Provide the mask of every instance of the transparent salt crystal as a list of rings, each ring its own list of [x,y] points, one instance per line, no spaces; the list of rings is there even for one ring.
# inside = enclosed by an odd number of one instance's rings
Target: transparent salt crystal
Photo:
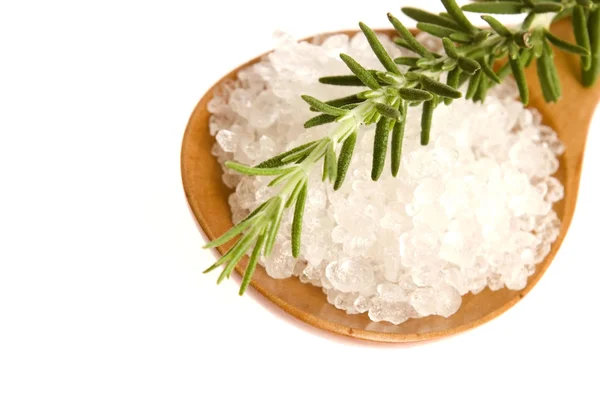
[[[546,199],[551,202],[556,202],[561,200],[564,196],[564,188],[558,179],[553,177],[549,177],[546,181],[548,188],[547,192]]]
[[[405,321],[414,314],[413,313],[412,309],[408,303],[404,302],[390,302],[378,299],[375,299],[368,313],[370,318],[375,322],[386,321],[396,325]]]
[[[359,296],[354,302],[354,306],[355,310],[359,313],[363,313],[368,311],[372,304],[372,303],[371,299],[363,296]]]
[[[278,119],[278,103],[271,92],[267,91],[262,91],[254,101],[250,115],[250,123],[257,128],[266,128],[272,125]]]
[[[237,147],[237,143],[236,134],[233,132],[225,129],[221,129],[216,136],[216,141],[225,152],[235,152]]]
[[[375,276],[373,270],[368,263],[364,261],[347,259],[330,263],[326,269],[326,274],[327,278],[336,289],[342,292],[358,292],[362,289],[366,288],[373,284]]]

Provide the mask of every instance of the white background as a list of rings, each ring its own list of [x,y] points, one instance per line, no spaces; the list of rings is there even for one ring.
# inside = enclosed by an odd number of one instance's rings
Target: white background
[[[213,259],[213,253],[201,249],[203,237],[188,209],[180,181],[179,158],[182,135],[192,109],[207,89],[226,72],[272,47],[271,33],[278,28],[300,37],[324,31],[355,27],[360,19],[375,27],[387,26],[385,12],[399,13],[400,1],[337,2],[328,0],[291,2],[197,0],[192,2],[70,1],[7,1],[0,4],[0,397],[216,397],[254,393],[265,397],[321,395],[349,396],[514,396],[555,394],[582,397],[599,397],[598,377],[600,348],[596,318],[599,304],[598,213],[597,173],[600,169],[600,136],[590,134],[577,210],[571,229],[556,259],[538,286],[517,306],[494,321],[465,334],[437,342],[405,346],[365,343],[324,333],[296,321],[252,292],[242,299],[237,296],[238,280],[215,286],[215,276],[200,273]],[[440,9],[438,1],[411,1],[410,5]],[[597,114],[591,132],[600,133],[600,118]]]

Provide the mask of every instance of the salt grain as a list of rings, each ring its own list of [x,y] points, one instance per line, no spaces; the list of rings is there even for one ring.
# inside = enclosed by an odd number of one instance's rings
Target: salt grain
[[[489,289],[522,289],[538,263],[548,255],[560,229],[560,222],[551,204],[564,198],[564,188],[552,174],[558,170],[558,158],[566,150],[553,130],[542,125],[539,111],[526,109],[516,100],[517,90],[512,79],[490,90],[484,104],[461,100],[437,108],[433,116],[432,143],[426,147],[419,144],[421,107],[409,107],[400,173],[395,179],[390,175],[388,166],[378,182],[371,181],[370,174],[374,127],[361,127],[349,173],[341,189],[335,192],[329,184],[322,183],[318,167],[311,172],[303,226],[301,256],[295,260],[291,255],[290,230],[292,221],[291,212],[285,213],[272,255],[260,261],[272,278],[298,276],[302,282],[321,287],[332,305],[350,314],[367,313],[372,320],[400,324],[408,319],[431,315],[450,316],[459,309],[462,295]],[[328,130],[328,125],[305,130],[302,123],[314,115],[300,99],[302,93],[326,100],[356,93],[356,88],[329,86],[318,83],[319,76],[349,73],[337,55],[344,51],[368,68],[381,68],[363,35],[335,35],[324,40],[321,45],[297,43],[286,35],[276,35],[279,47],[260,62],[241,71],[236,82],[227,83],[209,104],[211,134],[217,138],[212,152],[221,163],[232,159],[242,163],[255,164],[293,147],[324,136]],[[275,192],[268,186],[269,178],[241,176],[224,167],[223,180],[227,186],[236,188],[229,201],[234,221],[239,221]],[[382,36],[380,41],[393,57],[412,55]],[[424,34],[418,37],[429,47],[440,49],[440,41]]]

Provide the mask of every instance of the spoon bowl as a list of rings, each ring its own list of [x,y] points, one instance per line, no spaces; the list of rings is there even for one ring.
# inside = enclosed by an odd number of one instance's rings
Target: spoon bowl
[[[451,317],[431,316],[409,320],[399,325],[372,322],[366,314],[349,315],[329,304],[321,289],[301,282],[296,278],[277,280],[269,277],[263,267],[257,267],[250,285],[272,302],[293,316],[321,329],[366,340],[390,342],[405,342],[434,339],[449,336],[475,327],[495,318],[516,304],[535,286],[549,266],[563,241],[572,219],[576,203],[585,144],[589,125],[600,96],[600,89],[598,84],[592,88],[585,88],[580,84],[579,61],[577,57],[557,50],[555,60],[563,90],[562,97],[557,104],[545,103],[538,81],[534,63],[525,71],[530,90],[530,106],[537,109],[543,117],[543,123],[553,128],[567,148],[560,158],[560,167],[555,175],[565,187],[565,197],[553,206],[561,221],[560,234],[543,262],[537,265],[535,273],[529,277],[526,287],[518,292],[504,288],[494,292],[487,288],[478,294],[468,294],[464,296],[459,310]],[[223,184],[221,167],[211,153],[215,140],[209,133],[209,113],[206,107],[215,92],[224,82],[235,80],[239,71],[258,61],[260,56],[239,67],[225,76],[206,93],[197,105],[191,116],[183,138],[181,164],[183,185],[191,210],[210,241],[226,232],[232,225],[228,199],[231,190]],[[574,42],[570,21],[564,20],[553,25],[552,32],[564,40]],[[236,272],[243,274],[247,264],[247,257],[236,266]],[[221,255],[232,246],[231,242],[217,248]],[[378,33],[395,34],[390,30],[379,30]],[[355,30],[335,33],[355,34]]]

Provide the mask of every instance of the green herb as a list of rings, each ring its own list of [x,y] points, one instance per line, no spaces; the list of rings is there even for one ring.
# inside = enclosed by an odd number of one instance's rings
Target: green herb
[[[500,0],[472,3],[460,8],[454,0],[440,0],[446,11],[436,14],[410,7],[401,8],[406,15],[418,22],[417,26],[422,30],[443,38],[443,53],[433,53],[423,46],[397,18],[388,13],[388,19],[400,37],[395,39],[396,44],[413,52],[415,56],[392,59],[370,27],[363,23],[358,24],[384,70],[368,70],[346,54],[339,55],[352,74],[319,78],[322,84],[361,87],[360,91],[352,95],[327,101],[308,96],[302,96],[313,112],[320,112],[305,123],[305,129],[331,123],[331,129],[323,138],[299,146],[253,166],[226,161],[226,166],[239,173],[250,176],[272,176],[270,185],[279,191],[259,206],[243,220],[204,247],[216,247],[240,237],[226,253],[204,272],[209,272],[224,265],[217,282],[229,277],[236,265],[246,253],[251,253],[240,289],[240,296],[247,289],[260,257],[271,255],[285,209],[294,209],[292,224],[292,256],[301,256],[301,235],[308,189],[308,174],[322,162],[322,175],[337,191],[342,186],[350,166],[360,127],[377,123],[373,140],[372,180],[378,180],[383,172],[391,133],[391,174],[397,177],[401,163],[402,147],[408,107],[422,104],[421,125],[421,145],[430,143],[433,112],[440,103],[448,104],[462,95],[458,88],[467,83],[466,98],[483,102],[489,88],[512,73],[516,81],[522,103],[527,104],[530,96],[523,69],[535,60],[544,99],[553,103],[560,98],[561,88],[553,58],[553,47],[581,56],[582,82],[587,86],[593,85],[600,74],[600,2],[596,0],[567,0],[546,2],[535,0]],[[479,29],[470,23],[463,11],[490,14],[525,14],[521,25],[510,29],[490,15],[483,15],[482,19],[489,25],[490,29]],[[550,21],[573,14],[572,22],[576,43],[569,43],[549,33]],[[495,72],[493,66],[498,61],[504,65]],[[441,81],[442,72],[448,72],[445,82]]]

